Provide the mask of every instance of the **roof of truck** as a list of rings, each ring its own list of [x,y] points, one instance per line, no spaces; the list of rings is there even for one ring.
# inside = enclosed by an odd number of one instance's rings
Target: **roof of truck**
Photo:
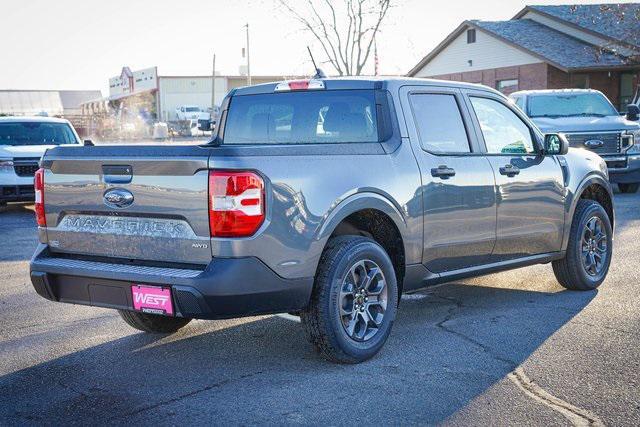
[[[327,90],[370,89],[377,89],[390,86],[399,87],[409,85],[443,86],[459,88],[478,89],[499,94],[501,93],[487,86],[471,83],[443,80],[420,78],[415,78],[400,76],[349,76],[347,77],[333,77],[318,79],[311,78],[303,80],[321,80],[325,85]],[[243,95],[267,93],[274,92],[276,86],[280,83],[292,81],[293,80],[284,80],[250,86],[240,87],[232,91],[232,95]]]
[[[532,90],[528,90],[513,92],[511,96],[527,95],[525,96],[534,95],[546,95],[569,94],[592,93],[603,94],[599,91],[594,89],[581,89],[576,88],[572,89],[554,89]]]

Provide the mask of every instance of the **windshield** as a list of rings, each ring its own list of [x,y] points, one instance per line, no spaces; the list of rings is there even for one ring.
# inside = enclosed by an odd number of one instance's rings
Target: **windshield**
[[[223,144],[267,144],[377,142],[378,137],[374,90],[339,90],[337,91],[307,91],[235,96],[231,100],[223,136]]]
[[[78,143],[76,136],[68,124],[64,123],[23,122],[8,122],[4,123],[0,123],[0,145],[51,145],[74,144]]]
[[[618,113],[608,100],[603,95],[596,93],[583,93],[579,94],[566,94],[548,95],[530,96],[528,102],[529,117],[557,117],[580,116],[609,116],[618,115]]]
[[[200,110],[200,108],[198,107],[186,107],[186,112],[199,112]]]

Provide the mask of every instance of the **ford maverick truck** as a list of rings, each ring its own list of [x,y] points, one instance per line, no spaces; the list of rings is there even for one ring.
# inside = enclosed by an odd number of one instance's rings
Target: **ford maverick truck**
[[[572,290],[593,290],[605,280],[611,260],[615,217],[605,161],[592,151],[571,149],[562,134],[544,134],[499,92],[479,85],[416,79],[386,79],[322,78],[264,84],[232,90],[222,104],[220,123],[209,143],[199,146],[111,146],[57,147],[47,151],[35,178],[37,220],[40,243],[30,263],[31,281],[38,294],[53,301],[113,308],[133,327],[151,333],[173,333],[195,319],[218,319],[286,312],[298,314],[311,342],[326,359],[343,363],[357,363],[374,356],[388,339],[402,295],[444,282],[535,264],[550,263],[560,285]]]

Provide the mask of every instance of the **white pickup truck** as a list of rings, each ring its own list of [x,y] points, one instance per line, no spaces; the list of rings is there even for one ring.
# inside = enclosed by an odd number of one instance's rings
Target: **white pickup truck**
[[[79,145],[81,141],[73,127],[67,120],[43,117],[0,117],[0,210],[5,208],[8,202],[33,202],[35,197],[34,188],[34,175],[39,166],[40,159],[48,148],[60,145]]]
[[[176,121],[183,121],[192,120],[197,121],[200,116],[201,108],[197,106],[189,105],[184,105],[179,107],[175,109],[176,117]]]

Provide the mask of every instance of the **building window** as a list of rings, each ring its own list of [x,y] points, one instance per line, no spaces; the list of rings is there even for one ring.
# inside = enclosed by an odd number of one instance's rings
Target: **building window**
[[[468,44],[477,42],[476,41],[476,30],[474,29],[471,29],[467,30],[467,42]]]
[[[507,94],[516,91],[518,88],[519,83],[518,79],[508,79],[504,80],[498,80],[496,83],[496,89],[501,92]]]
[[[572,88],[587,89],[590,87],[589,76],[588,74],[573,74],[570,79],[571,83],[570,85]]]

